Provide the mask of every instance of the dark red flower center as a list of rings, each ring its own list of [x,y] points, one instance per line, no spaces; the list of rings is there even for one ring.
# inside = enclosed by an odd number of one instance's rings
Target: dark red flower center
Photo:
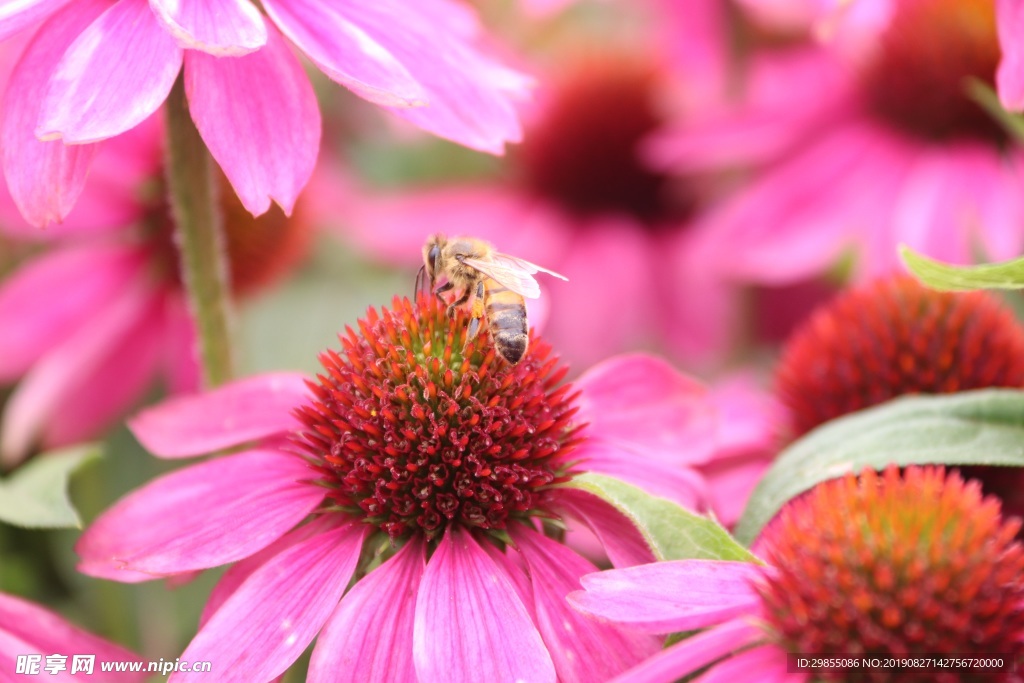
[[[543,341],[533,336],[525,356],[515,367],[499,358],[486,331],[467,344],[468,315],[460,311],[453,321],[446,317],[444,304],[424,296],[416,304],[396,298],[390,309],[370,309],[366,318],[340,338],[341,351],[328,350],[319,357],[325,371],[311,387],[317,400],[296,413],[307,427],[295,440],[321,472],[332,506],[361,516],[396,540],[417,532],[433,539],[451,523],[498,533],[513,519],[545,515],[552,487],[572,476],[567,455],[577,443],[573,398],[568,384],[560,384],[567,371]]]
[[[278,280],[292,270],[308,253],[312,239],[312,232],[302,198],[298,201],[290,218],[274,203],[266,213],[254,218],[244,207],[224,175],[216,170],[219,178],[219,199],[232,291],[236,296],[248,295]],[[180,286],[180,267],[178,250],[174,243],[173,222],[162,185],[155,194],[146,221],[146,229],[156,248],[156,262],[162,274]]]
[[[896,656],[923,654],[943,654],[1020,656],[1024,642],[1024,548],[1014,537],[1021,525],[1019,518],[1003,519],[996,498],[983,498],[977,482],[965,484],[957,473],[945,473],[942,468],[909,468],[902,474],[893,466],[881,476],[872,471],[823,484],[788,505],[763,534],[764,558],[778,570],[776,575],[757,587],[764,602],[766,617],[780,643],[790,652],[806,654]],[[817,672],[824,680],[897,682],[1005,680],[986,673],[979,675],[961,671],[944,675],[933,670],[834,669]]]
[[[556,203],[572,214],[585,217],[611,213],[623,214],[637,218],[645,225],[656,228],[665,222],[686,217],[693,209],[693,200],[665,174],[650,169],[641,158],[640,143],[662,123],[655,99],[659,84],[657,69],[631,61],[629,57],[609,58],[589,59],[568,70],[562,79],[552,84],[551,97],[542,115],[528,131],[518,154],[523,181],[532,191]]]
[[[981,292],[958,294],[929,290],[908,276],[885,278],[843,293],[821,308],[792,335],[785,348],[777,372],[777,394],[790,411],[792,436],[800,435],[829,420],[905,394],[954,392],[989,387],[1024,387],[1024,331],[1009,310],[992,294]]]
[[[992,86],[1000,57],[995,20],[994,0],[895,0],[892,21],[881,37],[877,53],[868,63],[864,78],[869,105],[877,115],[906,132],[929,139],[980,138],[1000,144],[1006,140],[1005,132],[966,93],[971,78]]]

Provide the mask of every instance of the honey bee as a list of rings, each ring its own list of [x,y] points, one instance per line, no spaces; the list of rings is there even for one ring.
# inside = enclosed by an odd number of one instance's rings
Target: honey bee
[[[444,302],[443,293],[454,290],[458,297],[447,307],[448,318],[453,318],[458,307],[468,305],[471,319],[468,328],[468,340],[475,338],[481,329],[481,320],[489,328],[498,354],[513,366],[523,358],[528,346],[528,323],[524,297],[535,298],[540,297],[540,288],[532,274],[542,272],[567,281],[564,276],[519,258],[498,252],[490,243],[480,239],[462,236],[449,238],[442,234],[435,234],[427,240],[423,248],[424,263],[417,275],[417,291],[423,291],[425,283]],[[448,281],[435,289],[436,282],[443,275]]]

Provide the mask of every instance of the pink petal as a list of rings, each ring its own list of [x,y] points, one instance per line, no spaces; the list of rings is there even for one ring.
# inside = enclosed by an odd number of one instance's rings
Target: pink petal
[[[194,456],[287,432],[301,426],[297,419],[292,416],[292,410],[309,401],[309,393],[303,377],[296,373],[269,373],[236,381],[208,392],[171,399],[140,413],[129,422],[129,427],[145,448],[157,456],[172,458]]]
[[[29,44],[10,78],[0,114],[0,135],[4,173],[12,198],[26,221],[35,226],[43,227],[52,222],[60,222],[71,210],[84,186],[87,173],[97,151],[95,145],[67,147],[59,142],[40,142],[35,134],[49,78],[68,47],[85,28],[110,5],[102,0],[76,0],[41,27]]]
[[[218,458],[162,476],[123,498],[101,515],[83,534],[75,548],[82,558],[79,569],[89,575],[117,579],[122,569],[159,575],[171,574],[217,566],[245,558],[270,544],[307,516],[323,500],[323,490],[307,481],[313,474],[306,463],[296,456],[275,451],[253,450]]]
[[[290,214],[298,195],[312,174],[318,154],[321,124],[318,106],[312,87],[298,60],[273,26],[267,26],[267,44],[257,52],[237,58],[221,59],[199,52],[189,51],[185,63],[185,86],[193,119],[204,141],[228,178],[246,209],[255,216],[269,210],[272,199]]]
[[[245,582],[249,577],[275,557],[297,544],[339,526],[334,515],[323,515],[294,529],[259,551],[233,564],[221,577],[211,592],[203,608],[199,623],[201,627],[206,624],[213,615]]]
[[[52,412],[60,418],[51,421],[44,430],[43,447],[48,449],[85,441],[96,437],[130,410],[153,382],[159,365],[162,336],[162,312],[157,301],[153,301],[121,338],[107,348],[107,353],[94,364],[88,376],[79,378],[79,382],[65,385],[63,395]]]
[[[559,489],[556,505],[567,514],[585,524],[599,539],[609,559],[615,567],[625,567],[653,562],[655,558],[652,551],[634,524],[624,515],[611,505],[599,497],[581,490]]]
[[[143,254],[137,249],[114,246],[91,246],[55,250],[27,263],[4,280],[0,288],[0,328],[5,332],[0,337],[0,381],[10,381],[21,375],[87,320],[112,302],[114,295],[136,277],[142,264]]]
[[[1020,43],[1020,36],[1024,34],[1024,3],[1020,0],[996,0],[997,26],[1002,54],[1002,59],[996,74],[996,82],[999,95],[1004,106],[1011,111],[1024,111],[1024,51]]]
[[[32,603],[10,595],[0,593],[0,631],[12,636],[23,642],[34,650],[44,654],[62,654],[70,656],[76,654],[95,654],[98,661],[141,661],[135,653],[98,637],[71,624],[58,615]],[[148,676],[144,672],[135,674],[104,675],[118,681],[142,681]],[[12,673],[15,669],[2,669]],[[27,654],[22,651],[13,654]]]
[[[168,392],[173,394],[195,393],[201,389],[201,373],[198,359],[197,338],[195,326],[183,296],[178,292],[169,293],[164,302],[165,321],[163,327],[165,331],[165,373],[168,384]]]
[[[552,306],[556,312],[545,329],[545,338],[576,366],[585,367],[602,360],[624,348],[635,348],[650,344],[651,332],[659,317],[665,314],[661,299],[651,293],[660,291],[651,263],[660,257],[661,247],[637,221],[624,216],[607,216],[584,220],[563,214],[559,232],[569,236],[560,260],[541,264],[568,276],[569,283],[551,283]],[[612,310],[617,311],[616,325],[611,325],[594,309],[597,301],[601,311]],[[619,273],[618,278],[608,278],[607,272]]]
[[[802,683],[809,679],[809,672],[788,672],[787,653],[776,645],[762,645],[744,651],[720,662],[699,678],[699,683],[743,683],[748,681],[752,683]]]
[[[22,0],[21,2],[9,1],[0,6],[0,41],[5,40],[21,30],[32,26],[45,20],[62,7],[70,2],[70,0]]]
[[[586,440],[572,455],[579,459],[585,470],[616,477],[650,493],[673,501],[691,511],[704,511],[708,498],[707,482],[699,472],[688,465],[659,461],[642,451],[628,449],[615,444],[609,444],[598,438],[592,438]]]
[[[215,612],[180,657],[188,661],[212,661],[219,667],[216,677],[219,683],[252,683],[268,681],[286,670],[302,653],[337,606],[356,568],[369,527],[361,524],[349,524],[315,536],[292,546],[254,572],[236,592]],[[172,674],[168,683],[199,683],[210,676],[207,672]]]
[[[528,565],[533,592],[537,624],[555,664],[558,680],[563,682],[605,680],[631,667],[660,649],[661,642],[657,639],[591,619],[571,609],[565,597],[579,587],[580,576],[597,571],[594,566],[566,547],[532,530],[524,529],[512,535]]]
[[[683,560],[662,562],[590,574],[580,580],[585,590],[572,593],[568,599],[576,608],[603,619],[637,628],[652,633],[668,633],[712,626],[744,614],[756,613],[761,601],[751,583],[762,578],[769,571],[765,567],[741,562],[706,560]]]
[[[343,13],[350,23],[362,29],[400,62],[426,91],[429,105],[424,107],[393,109],[396,114],[437,135],[481,151],[501,153],[505,143],[520,141],[522,132],[513,102],[527,93],[529,79],[502,66],[472,46],[468,34],[476,30],[476,22],[459,3],[440,0],[410,4],[397,0],[379,0],[373,3],[347,3]]]
[[[118,135],[142,123],[164,102],[181,68],[182,51],[167,32],[159,25],[146,0],[119,0],[80,34],[64,55],[50,79],[36,135],[45,140],[61,139],[67,144],[93,142]]]
[[[352,9],[344,4],[325,3],[314,0],[266,0],[263,4],[268,14],[285,35],[294,43],[331,79],[349,88],[366,99],[380,105],[405,107],[427,105],[426,93],[400,62],[371,35],[345,16]]]
[[[508,682],[519,681],[555,681],[555,670],[545,646],[510,580],[466,530],[449,528],[427,565],[416,600],[413,653],[416,672],[421,683],[444,681],[454,683],[480,681]]]
[[[9,464],[19,461],[29,452],[50,420],[60,418],[56,411],[61,403],[66,400],[69,389],[86,381],[89,376],[109,358],[110,352],[124,341],[146,317],[156,299],[147,282],[141,279],[129,282],[123,291],[110,304],[51,350],[41,362],[36,363],[11,395],[3,415],[2,434],[0,438],[0,459]]]
[[[703,384],[679,372],[665,360],[645,354],[633,354],[614,357],[588,370],[575,383],[582,393],[579,400],[581,420],[589,422],[589,436],[659,458],[682,463],[701,463],[710,457],[715,440],[716,413],[706,388]]]
[[[248,0],[149,0],[150,7],[162,25],[177,41],[182,48],[200,50],[219,57],[243,55],[257,50],[267,43],[266,27],[258,9]]]
[[[699,670],[724,656],[729,654],[763,638],[763,631],[745,619],[736,619],[713,629],[682,641],[660,652],[624,674],[614,679],[614,683],[671,683]],[[750,683],[756,680],[756,672],[751,671]]]
[[[334,683],[370,681],[415,681],[416,674],[413,664],[413,640],[415,597],[418,593],[425,564],[424,545],[414,538],[386,562],[363,578],[346,594],[320,634],[310,662],[307,683]]]

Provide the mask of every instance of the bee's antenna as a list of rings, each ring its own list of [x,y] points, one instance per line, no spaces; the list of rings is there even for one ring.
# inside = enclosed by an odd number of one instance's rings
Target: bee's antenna
[[[425,265],[421,265],[416,276],[414,294],[414,298],[418,298],[422,292],[429,294],[429,289],[428,278],[426,274],[426,269]]]

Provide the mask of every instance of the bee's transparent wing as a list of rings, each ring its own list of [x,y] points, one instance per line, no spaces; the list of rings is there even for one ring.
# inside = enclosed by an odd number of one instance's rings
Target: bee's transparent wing
[[[485,260],[470,258],[460,259],[464,264],[477,270],[511,290],[527,298],[540,298],[540,287],[529,271],[524,269],[517,264],[498,259],[490,260]]]
[[[493,260],[502,263],[507,263],[524,271],[531,274],[538,272],[542,272],[568,282],[568,278],[561,274],[520,258],[502,253],[494,254]]]

